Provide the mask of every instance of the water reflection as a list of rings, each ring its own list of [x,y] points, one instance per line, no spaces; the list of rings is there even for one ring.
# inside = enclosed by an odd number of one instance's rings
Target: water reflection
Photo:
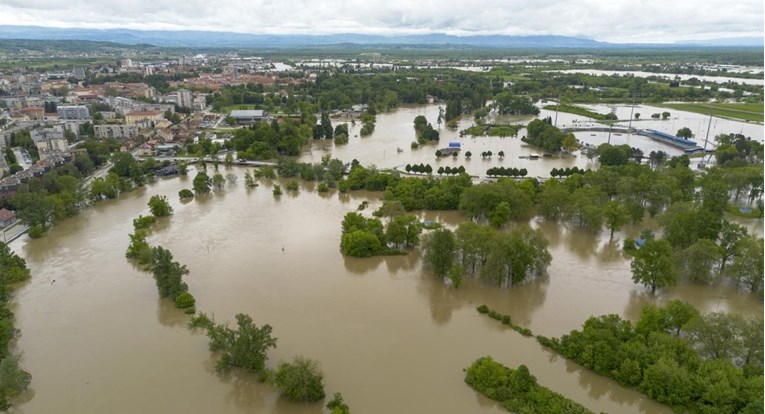
[[[181,309],[176,308],[174,302],[168,298],[163,298],[159,297],[157,301],[157,319],[160,324],[167,327],[187,327],[189,320],[189,315],[185,314]]]
[[[384,259],[380,256],[376,256],[368,258],[357,258],[343,255],[343,258],[345,269],[356,275],[365,275],[376,270]]]

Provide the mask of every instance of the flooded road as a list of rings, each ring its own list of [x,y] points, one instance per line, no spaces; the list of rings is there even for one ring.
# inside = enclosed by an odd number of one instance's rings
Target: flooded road
[[[10,246],[27,260],[33,278],[16,290],[17,327],[23,332],[17,347],[24,352],[24,368],[33,374],[32,387],[13,411],[20,413],[300,413],[324,413],[323,404],[294,404],[280,399],[272,386],[244,377],[217,377],[205,335],[186,329],[187,316],[159,297],[151,276],[134,268],[123,258],[134,216],[148,213],[147,200],[154,194],[168,195],[176,214],[159,221],[148,242],[166,247],[192,272],[185,278],[201,309],[223,323],[242,311],[251,315],[257,324],[270,324],[279,346],[269,354],[269,367],[300,354],[321,361],[328,395],[340,391],[354,413],[500,413],[504,411],[463,384],[463,369],[480,356],[489,355],[507,366],[526,364],[541,384],[598,412],[670,414],[672,410],[551,354],[535,342],[476,312],[475,306],[484,303],[541,335],[558,336],[580,326],[588,316],[615,313],[634,320],[643,304],[681,298],[706,311],[726,309],[746,315],[763,315],[761,299],[727,286],[678,285],[653,297],[630,281],[629,260],[621,253],[621,238],[638,234],[641,228],[629,227],[609,241],[606,231],[596,235],[552,223],[532,221],[548,238],[553,259],[548,276],[511,289],[500,289],[469,280],[456,290],[439,282],[420,263],[416,250],[405,256],[363,259],[346,258],[339,252],[340,221],[363,201],[370,200],[369,212],[380,206],[380,193],[318,194],[309,183],[298,193],[275,198],[267,181],[251,191],[243,188],[243,169],[233,169],[240,181],[211,196],[182,204],[177,197],[178,190],[191,187],[191,177],[162,180],[111,201],[103,202],[56,226],[41,240],[18,239]],[[454,226],[466,218],[457,212],[426,212],[420,216]]]

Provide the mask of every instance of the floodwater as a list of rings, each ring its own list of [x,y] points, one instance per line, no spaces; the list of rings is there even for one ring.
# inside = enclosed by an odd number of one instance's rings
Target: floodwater
[[[765,85],[765,80],[754,78],[755,79],[732,77],[709,76],[682,74],[660,73],[637,71],[619,71],[590,69],[572,69],[568,70],[558,70],[550,72],[571,73],[579,73],[598,76],[605,75],[611,76],[615,74],[623,76],[628,75],[644,78],[653,76],[660,77],[664,77],[668,79],[673,79],[678,78],[683,81],[695,78],[701,81],[720,83],[732,82],[737,83],[755,85]]]
[[[584,169],[598,167],[592,161],[576,152],[572,155],[532,160],[527,158],[531,154],[543,152],[538,148],[526,145],[519,138],[527,134],[526,128],[520,130],[517,138],[459,136],[459,132],[473,125],[473,117],[465,116],[460,119],[456,130],[449,130],[443,123],[439,128],[437,123],[439,104],[425,105],[405,105],[393,111],[378,114],[375,131],[369,136],[360,136],[361,123],[352,124],[347,118],[333,119],[333,126],[346,121],[349,125],[350,140],[348,144],[336,145],[330,140],[313,140],[308,150],[300,156],[300,162],[319,162],[323,156],[329,154],[346,162],[357,159],[365,165],[374,165],[379,168],[397,168],[402,172],[407,164],[429,164],[436,170],[440,167],[464,167],[469,174],[483,177],[491,167],[526,168],[530,177],[549,177],[549,172],[554,168],[578,167]],[[670,110],[670,119],[663,121],[650,120],[650,114],[668,110],[651,106],[637,105],[633,111],[641,114],[641,120],[632,122],[631,127],[643,129],[649,128],[675,134],[678,129],[687,126],[695,133],[697,142],[703,146],[710,117],[689,112]],[[672,156],[683,154],[683,150],[639,135],[613,132],[610,137],[608,132],[579,131],[574,134],[580,141],[592,145],[596,145],[609,142],[616,145],[625,144],[641,149],[646,156],[652,151],[663,151]],[[713,136],[723,133],[743,133],[762,142],[764,129],[759,125],[714,118],[712,122],[708,148],[714,148]],[[409,146],[416,139],[413,124],[414,118],[422,114],[440,133],[440,142],[424,144],[415,150]],[[605,127],[595,120],[573,114],[542,109],[539,116],[557,119],[557,127]],[[594,105],[586,107],[604,114],[615,110],[620,119],[629,119],[632,108],[628,105]],[[435,150],[448,146],[449,142],[460,142],[463,152],[456,158],[435,156]],[[490,119],[490,122],[527,125],[535,117],[527,116],[501,116]],[[492,158],[481,158],[480,154],[487,151],[493,152]],[[629,121],[623,121],[617,124],[624,127],[630,125]],[[467,160],[464,155],[469,150],[473,156]],[[505,157],[501,159],[497,154],[504,151]]]
[[[242,188],[243,169],[233,169],[241,181],[212,196],[180,204],[175,194],[191,186],[190,177],[163,180],[95,206],[57,226],[40,240],[19,239],[10,246],[26,259],[34,277],[17,290],[17,322],[23,334],[17,345],[25,354],[24,367],[34,374],[32,390],[20,398],[16,413],[76,412],[305,413],[322,413],[322,404],[292,404],[280,399],[272,387],[245,376],[217,377],[204,335],[186,329],[187,316],[157,295],[153,280],[123,259],[134,216],[149,213],[146,204],[152,194],[168,195],[177,214],[157,224],[149,242],[169,248],[192,272],[186,279],[200,309],[229,322],[237,312],[249,313],[258,324],[271,323],[280,346],[270,354],[270,366],[299,354],[322,361],[328,395],[340,391],[355,412],[374,413],[392,412],[502,413],[494,403],[476,394],[463,384],[463,369],[479,356],[490,355],[511,367],[526,363],[542,384],[598,412],[629,413],[670,413],[668,409],[543,350],[533,339],[524,338],[474,311],[481,302],[512,316],[515,322],[546,336],[559,336],[578,327],[590,315],[616,313],[635,320],[642,305],[681,297],[705,311],[726,309],[747,315],[762,315],[762,301],[727,285],[706,286],[684,283],[653,297],[630,281],[629,262],[620,251],[621,239],[639,234],[640,227],[627,228],[610,242],[606,233],[595,235],[552,223],[531,222],[548,237],[553,260],[548,276],[511,289],[500,289],[469,280],[457,290],[439,283],[420,263],[417,251],[405,256],[363,259],[344,258],[338,250],[341,217],[368,199],[371,211],[380,205],[380,193],[317,194],[313,183],[306,183],[299,193],[273,198],[268,181],[252,191]],[[551,168],[591,166],[584,156],[533,160],[517,158],[538,151],[515,138],[459,137],[457,132],[441,127],[442,142],[411,150],[414,117],[422,114],[435,124],[439,106],[421,104],[378,115],[376,132],[369,137],[357,137],[360,125],[351,126],[351,143],[337,147],[329,141],[315,142],[300,160],[318,162],[324,154],[388,168],[423,162],[435,167],[464,165],[470,174],[481,175],[492,166],[528,168],[531,176],[547,176]],[[433,152],[450,141],[458,141],[474,154],[472,160],[445,158],[437,161]],[[674,154],[672,148],[638,136],[613,136],[610,141],[641,147],[646,153],[655,148]],[[420,216],[454,226],[467,218],[456,212],[426,212]],[[605,141],[607,133],[579,132],[577,138],[595,144]],[[581,117],[559,112],[558,124],[581,122]],[[740,220],[761,237],[762,220]],[[500,121],[527,124],[530,117],[504,117]],[[470,118],[461,120],[458,131],[473,124]],[[482,151],[493,151],[492,160],[479,158]],[[496,155],[502,149],[507,154],[503,160]]]
[[[153,279],[127,262],[124,256],[134,216],[148,213],[147,201],[153,194],[168,195],[176,214],[157,223],[148,242],[168,248],[192,272],[185,278],[200,310],[213,314],[218,322],[233,321],[235,313],[249,313],[257,324],[271,324],[279,347],[269,353],[269,367],[300,354],[321,361],[328,395],[340,391],[354,413],[499,413],[503,410],[465,385],[463,369],[480,356],[489,355],[510,367],[526,364],[540,383],[598,412],[669,414],[672,410],[553,355],[535,342],[476,312],[475,306],[484,303],[538,334],[558,336],[578,327],[588,316],[615,313],[635,320],[642,305],[681,297],[704,311],[727,309],[745,315],[763,315],[762,299],[726,286],[702,286],[684,283],[653,296],[630,281],[629,262],[620,249],[622,238],[639,234],[640,228],[630,226],[610,240],[606,231],[596,235],[553,223],[532,221],[548,238],[553,259],[547,276],[507,290],[468,280],[457,290],[438,281],[423,267],[416,251],[404,256],[357,259],[343,257],[338,248],[342,217],[365,200],[371,201],[368,212],[380,206],[380,193],[318,194],[310,182],[297,193],[274,198],[269,181],[250,191],[243,187],[243,168],[233,168],[240,181],[211,196],[181,204],[176,195],[180,189],[191,187],[191,176],[162,180],[93,207],[57,225],[41,240],[18,239],[10,246],[26,259],[33,277],[18,288],[14,309],[22,335],[17,344],[24,354],[23,366],[34,375],[31,390],[19,399],[15,413],[322,413],[324,404],[293,404],[281,399],[271,385],[258,383],[247,375],[217,377],[204,334],[186,329],[188,317],[159,297]],[[454,226],[467,218],[457,212],[426,212],[420,216]],[[364,153],[354,156],[366,164]],[[749,226],[762,227],[761,219]]]

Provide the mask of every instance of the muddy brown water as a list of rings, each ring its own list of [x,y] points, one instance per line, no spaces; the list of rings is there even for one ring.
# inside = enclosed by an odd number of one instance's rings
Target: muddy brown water
[[[235,313],[249,313],[258,324],[270,323],[279,346],[269,354],[269,366],[299,354],[321,361],[328,395],[340,391],[354,413],[499,413],[505,411],[465,385],[463,369],[480,356],[489,355],[509,366],[527,365],[540,383],[600,413],[671,413],[669,409],[552,354],[536,343],[477,313],[474,307],[483,303],[512,316],[515,322],[543,335],[558,336],[580,326],[588,316],[615,313],[634,320],[642,305],[680,297],[705,311],[724,309],[747,315],[762,315],[762,300],[727,286],[701,286],[682,283],[653,297],[630,281],[629,263],[619,249],[622,239],[641,230],[627,227],[610,241],[606,232],[595,235],[552,223],[533,223],[548,237],[553,260],[547,276],[511,289],[501,289],[469,280],[456,290],[436,280],[422,265],[416,251],[404,256],[362,259],[344,258],[338,249],[342,216],[370,199],[369,213],[380,205],[380,193],[320,194],[308,183],[297,193],[273,197],[270,182],[248,191],[243,186],[243,169],[233,169],[240,181],[213,195],[182,204],[177,197],[178,190],[191,187],[191,177],[162,180],[93,207],[56,226],[41,240],[18,239],[10,246],[27,260],[33,278],[17,290],[15,311],[22,334],[17,346],[24,354],[23,366],[34,375],[31,390],[20,398],[14,413],[321,413],[324,404],[292,404],[280,398],[274,388],[245,376],[218,377],[204,335],[186,328],[188,317],[158,296],[154,281],[123,258],[134,216],[148,213],[147,200],[154,194],[168,195],[176,214],[158,222],[148,241],[166,247],[192,271],[186,279],[200,309],[222,321],[232,321]],[[426,212],[420,216],[454,226],[466,217],[456,212]],[[763,226],[760,220],[749,227]]]

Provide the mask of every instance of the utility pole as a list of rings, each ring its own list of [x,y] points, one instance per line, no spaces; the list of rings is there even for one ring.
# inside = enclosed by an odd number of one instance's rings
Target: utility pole
[[[608,139],[607,143],[610,144],[611,133],[612,131],[613,124],[610,124],[609,126],[609,130]]]
[[[554,126],[557,127],[558,109],[559,111],[560,101],[560,95],[559,93],[556,108],[555,118],[554,122]]]
[[[711,126],[712,117],[712,113],[710,111],[708,127],[706,132],[706,136],[705,140],[704,149],[706,152],[708,140]]]
[[[629,122],[628,129],[628,134],[632,133],[631,132],[631,125],[633,117],[634,108],[635,104],[635,96],[633,93],[633,100],[632,105]]]

